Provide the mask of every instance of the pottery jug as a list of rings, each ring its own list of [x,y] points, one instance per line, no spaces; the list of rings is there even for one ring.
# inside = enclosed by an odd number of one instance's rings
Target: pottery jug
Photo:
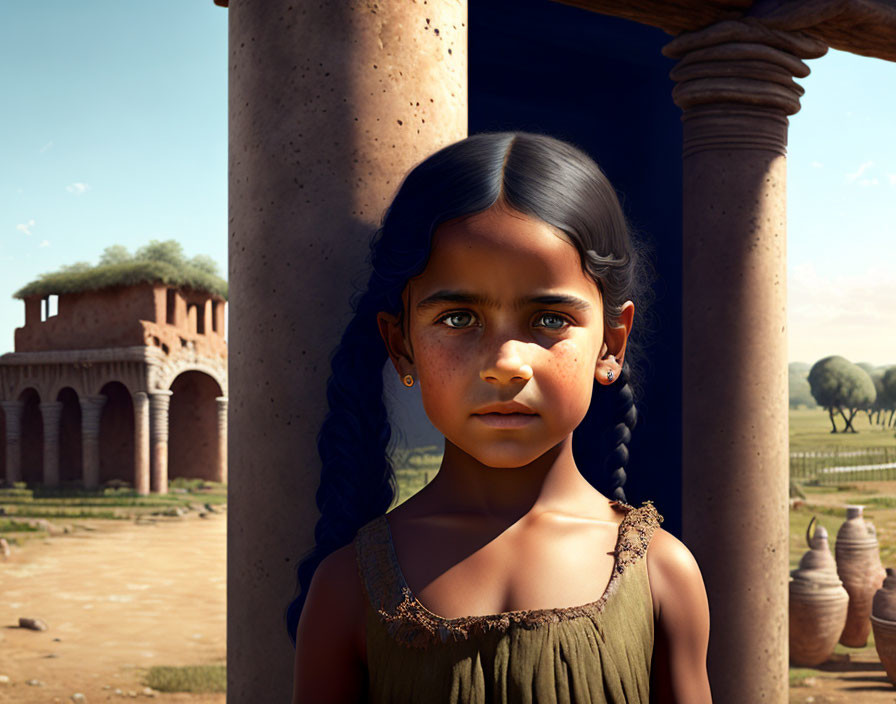
[[[896,571],[892,568],[886,568],[887,576],[881,588],[875,594],[873,598],[871,620],[877,653],[891,683],[896,684]]]
[[[883,584],[886,573],[880,561],[878,542],[873,524],[863,519],[862,512],[863,506],[851,505],[847,507],[847,518],[838,530],[835,548],[837,572],[849,596],[849,603],[846,622],[839,642],[848,647],[862,647],[866,645],[871,626],[870,618],[873,595]]]
[[[792,579],[789,586],[789,639],[791,664],[802,666],[816,666],[826,661],[832,653],[844,628],[849,602],[849,596],[837,574],[835,562],[830,551],[826,529],[820,525],[816,525],[814,534],[810,537],[813,525],[817,519],[813,517],[807,529],[806,539],[810,549],[801,558],[798,568],[791,572]]]

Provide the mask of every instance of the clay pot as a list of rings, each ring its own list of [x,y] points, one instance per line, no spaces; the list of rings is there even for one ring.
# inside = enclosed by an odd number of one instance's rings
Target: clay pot
[[[839,641],[843,645],[851,647],[865,647],[871,628],[870,618],[873,595],[882,586],[886,573],[880,561],[878,542],[874,525],[864,520],[862,516],[863,506],[847,506],[847,518],[838,531],[835,547],[837,572],[849,596],[849,604],[846,622]]]
[[[816,520],[814,516],[808,525],[806,538],[810,549],[803,555],[797,569],[791,572],[792,579],[789,586],[789,639],[791,664],[802,666],[816,666],[826,661],[832,654],[845,625],[849,601],[849,597],[837,574],[835,561],[830,553],[826,529],[817,524],[813,536],[809,535]]]
[[[877,653],[891,683],[896,684],[896,571],[892,568],[886,568],[887,576],[881,589],[876,592],[873,598],[871,620]]]

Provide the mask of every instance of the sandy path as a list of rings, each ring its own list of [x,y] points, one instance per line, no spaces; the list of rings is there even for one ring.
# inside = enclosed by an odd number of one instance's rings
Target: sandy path
[[[32,541],[0,564],[0,675],[9,676],[9,684],[0,684],[0,702],[32,703],[71,702],[72,693],[83,692],[88,703],[123,699],[114,690],[142,692],[141,669],[154,665],[191,665],[223,663],[225,658],[226,610],[226,517],[222,512],[201,520],[193,513],[182,519],[164,519],[152,526],[120,521],[77,521],[98,530],[55,536],[43,542]],[[153,701],[224,704],[225,695],[159,694]],[[17,628],[18,618],[39,617],[49,625],[48,631],[38,632]],[[42,687],[25,684],[34,678],[45,683]]]

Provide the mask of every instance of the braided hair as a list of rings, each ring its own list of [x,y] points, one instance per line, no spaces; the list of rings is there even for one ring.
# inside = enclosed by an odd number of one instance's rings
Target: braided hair
[[[314,530],[315,545],[303,558],[297,568],[297,594],[285,612],[286,628],[294,646],[298,622],[313,574],[324,558],[352,541],[360,527],[389,510],[396,496],[396,479],[387,448],[392,434],[383,397],[382,371],[388,356],[377,325],[377,314],[385,311],[403,319],[402,294],[409,280],[423,272],[430,254],[432,234],[441,222],[482,212],[499,203],[523,214],[535,217],[562,231],[578,251],[584,272],[594,279],[601,293],[605,326],[616,326],[624,303],[631,299],[642,310],[648,281],[643,246],[634,240],[613,187],[594,161],[580,148],[551,136],[518,131],[478,133],[444,147],[421,162],[405,176],[370,243],[370,274],[366,287],[351,296],[352,317],[330,359],[332,372],[327,383],[328,411],[316,440],[322,468],[315,499],[320,515]],[[582,474],[596,488],[623,502],[629,442],[637,417],[630,375],[632,351],[639,344],[630,336],[623,370],[617,382],[607,386],[594,381],[592,401],[584,420],[573,434],[573,456]]]

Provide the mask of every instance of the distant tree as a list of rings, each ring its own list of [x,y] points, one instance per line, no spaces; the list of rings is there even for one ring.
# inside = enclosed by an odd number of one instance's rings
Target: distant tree
[[[105,248],[99,262],[99,266],[119,264],[134,260],[127,248],[122,245],[112,245]]]
[[[88,271],[92,269],[93,265],[88,262],[80,261],[71,264],[60,266],[60,271],[68,273],[78,273]]]
[[[219,276],[219,271],[217,262],[211,256],[199,254],[195,256],[187,262],[188,266],[198,270],[215,276]]]
[[[852,425],[852,420],[857,412],[871,406],[877,397],[874,383],[869,375],[864,369],[840,356],[835,355],[820,360],[814,364],[810,371],[808,379],[812,394],[819,406],[828,411],[832,426],[832,433],[838,432],[834,420],[834,413],[838,412],[846,423],[842,432],[857,432]]]
[[[133,286],[146,283],[162,283],[169,286],[182,287],[208,292],[227,300],[228,283],[217,273],[217,264],[212,258],[205,255],[197,255],[187,261],[182,246],[175,240],[162,241],[152,240],[149,244],[141,248],[132,257],[123,245],[113,245],[106,247],[97,266],[84,262],[78,262],[61,267],[59,271],[44,273],[15,292],[12,297],[19,299],[37,296],[57,295],[101,290],[118,286]]]
[[[183,268],[186,263],[182,245],[175,240],[157,241],[159,240],[151,240],[150,243],[138,249],[134,257],[135,260],[160,262],[168,263],[179,270]]]
[[[880,424],[881,411],[884,409],[882,404],[886,402],[886,397],[883,386],[883,380],[884,368],[871,368],[870,370],[866,369],[874,384],[876,393],[875,402],[865,409],[868,416],[869,424],[873,425],[875,422],[875,414],[877,423]],[[866,367],[860,365],[863,369]]]
[[[882,409],[891,413],[885,423],[886,427],[892,426],[894,422],[894,415],[896,415],[896,366],[891,366],[885,370],[882,379],[883,392],[885,397],[882,403]]]
[[[788,365],[789,404],[792,409],[804,404],[808,408],[818,407],[811,393],[811,389],[808,380],[808,375],[810,368],[809,364],[801,362],[793,362]]]

